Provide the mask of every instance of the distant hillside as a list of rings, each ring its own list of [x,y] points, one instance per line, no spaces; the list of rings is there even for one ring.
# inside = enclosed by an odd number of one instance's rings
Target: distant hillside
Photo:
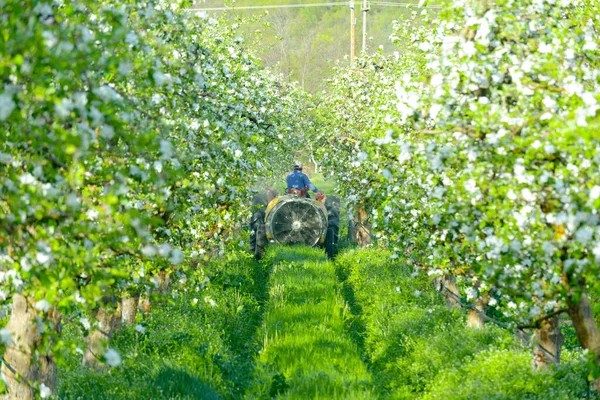
[[[350,10],[347,2],[340,6],[222,11],[208,13],[215,16],[222,15],[229,19],[264,16],[256,21],[243,26],[243,36],[262,58],[267,66],[280,73],[289,81],[296,81],[308,91],[315,92],[324,89],[323,80],[328,77],[335,60],[341,60],[350,53]],[[368,14],[368,51],[374,51],[381,45],[390,48],[388,39],[392,31],[392,21],[404,18],[414,11],[405,7],[396,7],[377,5],[371,5],[371,10]],[[328,2],[333,0],[238,0],[234,2],[221,0],[196,0],[195,8],[204,8],[221,7],[227,4],[234,7],[272,5],[309,4]],[[362,25],[361,0],[356,0],[356,53],[360,54],[362,39]],[[389,0],[400,4],[401,0]]]

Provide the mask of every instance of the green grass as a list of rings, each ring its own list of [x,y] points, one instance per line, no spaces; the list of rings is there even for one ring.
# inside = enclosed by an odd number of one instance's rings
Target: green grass
[[[317,249],[295,247],[291,248],[279,248],[272,250],[268,258],[272,265],[270,297],[260,335],[263,347],[257,360],[256,383],[247,394],[249,398],[324,399],[359,399],[375,397],[369,373],[361,358],[359,349],[345,329],[345,320],[350,313],[344,301],[336,278],[334,265],[326,260],[325,255]]]
[[[564,352],[564,365],[539,374],[533,371],[531,365],[531,350],[517,347],[510,331],[489,324],[482,330],[466,328],[465,310],[449,310],[438,294],[433,291],[430,279],[424,274],[404,264],[402,260],[391,260],[389,251],[373,248],[362,250],[351,250],[339,255],[336,260],[338,276],[344,284],[344,293],[355,315],[352,324],[369,364],[377,390],[383,397],[393,399],[566,399],[585,398],[588,394],[585,363],[577,353]]]
[[[97,372],[80,367],[81,357],[75,350],[65,356],[59,366],[59,390],[56,397],[63,399],[351,399],[379,398],[386,399],[548,399],[559,400],[593,398],[586,379],[589,370],[578,349],[564,349],[562,366],[538,373],[531,369],[531,350],[517,346],[511,333],[491,324],[481,330],[466,329],[464,310],[449,310],[432,287],[428,277],[403,263],[401,259],[391,260],[389,252],[379,248],[347,249],[332,264],[320,249],[272,246],[262,263],[253,262],[248,256],[233,256],[226,260],[215,260],[203,268],[211,283],[198,290],[199,283],[191,281],[171,297],[154,302],[151,316],[139,316],[138,321],[147,331],[142,334],[129,327],[118,331],[110,345],[122,355],[122,366]],[[71,324],[65,327],[64,335],[84,345],[80,332]]]
[[[188,288],[188,292],[180,292],[177,297],[155,302],[151,316],[144,318],[139,314],[139,323],[147,329],[143,335],[128,327],[117,332],[111,344],[122,356],[123,361],[121,366],[100,373],[81,367],[81,355],[69,354],[59,368],[59,399],[197,399],[240,398],[252,381],[255,355],[259,348],[254,337],[262,320],[262,305],[266,299],[268,274],[263,265],[241,257],[225,262],[219,261],[207,266],[206,271],[211,282],[206,288],[195,292],[195,284]],[[74,337],[81,334],[73,327],[68,325],[65,334]],[[214,307],[204,299],[212,299],[215,303]]]
[[[320,190],[324,192],[328,195],[338,196],[336,184],[332,178],[328,178],[323,175],[319,173],[313,173],[310,177],[311,182]]]

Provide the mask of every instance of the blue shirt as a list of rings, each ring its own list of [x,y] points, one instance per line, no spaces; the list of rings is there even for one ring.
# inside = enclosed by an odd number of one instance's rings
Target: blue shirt
[[[307,187],[314,192],[318,192],[318,190],[310,181],[308,177],[299,170],[296,170],[287,176],[287,189],[296,188],[294,189],[306,190]]]

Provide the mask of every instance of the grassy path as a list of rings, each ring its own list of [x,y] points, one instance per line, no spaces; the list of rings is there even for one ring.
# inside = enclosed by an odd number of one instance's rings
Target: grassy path
[[[264,315],[263,328],[259,331],[263,341],[263,347],[258,357],[255,373],[255,383],[246,393],[248,398],[323,399],[356,399],[375,398],[370,375],[362,361],[359,349],[345,328],[345,321],[351,314],[341,294],[333,263],[327,261],[321,250],[302,248],[279,248],[272,252],[269,261],[273,266],[270,281],[270,295]]]

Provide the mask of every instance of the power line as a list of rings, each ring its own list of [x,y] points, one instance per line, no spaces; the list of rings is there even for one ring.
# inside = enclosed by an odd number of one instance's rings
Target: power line
[[[203,8],[193,8],[187,10],[191,11],[215,11],[238,10],[267,9],[284,8],[294,8],[317,7],[344,6],[348,6],[348,1],[339,1],[337,2],[311,3],[312,4],[296,4],[274,5],[250,6],[236,6],[232,7],[228,6],[221,7]]]
[[[371,4],[385,6],[393,6],[410,8],[411,7],[419,8],[436,9],[441,9],[442,7],[438,5],[428,5],[420,6],[416,3],[400,3],[385,1],[371,1]]]
[[[322,7],[343,6],[348,6],[348,1],[339,1],[335,2],[312,3],[308,4],[285,4],[273,5],[251,6],[229,6],[205,8],[191,8],[187,11],[196,12],[219,11],[248,10],[260,10],[269,9],[292,8]],[[441,6],[423,6],[419,7],[417,3],[399,3],[387,1],[372,1],[371,4],[383,6],[411,7],[437,9],[441,8]]]

